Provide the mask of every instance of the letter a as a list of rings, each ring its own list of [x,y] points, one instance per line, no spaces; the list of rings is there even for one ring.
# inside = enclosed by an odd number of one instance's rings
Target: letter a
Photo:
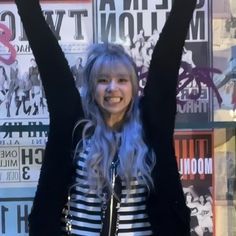
[[[110,10],[115,10],[115,5],[114,0],[101,0],[99,10],[105,10],[106,4],[109,4]]]

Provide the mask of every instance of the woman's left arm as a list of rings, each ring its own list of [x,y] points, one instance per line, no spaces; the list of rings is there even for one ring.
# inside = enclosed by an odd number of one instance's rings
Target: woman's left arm
[[[176,89],[183,48],[197,0],[175,0],[168,18],[164,26],[157,43],[155,46],[149,69],[147,83],[144,89],[144,95],[141,101],[142,119],[146,138],[148,143],[154,150],[159,157],[157,159],[157,163],[164,172],[166,167],[172,167],[176,168],[176,164],[173,143],[173,135],[175,122],[176,108]]]
[[[148,75],[147,83],[144,91],[144,95],[141,102],[143,111],[143,120],[146,127],[147,137],[152,144],[156,139],[164,134],[163,141],[166,135],[170,138],[173,134],[176,110],[176,88],[178,79],[178,75],[182,54],[183,48],[193,13],[196,4],[196,0],[175,0],[170,13],[161,33],[158,41],[155,46],[150,65]]]
[[[168,18],[164,26],[154,50],[148,74],[147,84],[144,90],[144,95],[141,100],[141,109],[146,141],[150,147],[154,150],[156,157],[156,164],[152,173],[155,191],[150,194],[148,205],[148,213],[150,217],[150,221],[153,228],[154,235],[163,236],[190,236],[190,212],[186,206],[174,151],[173,140],[173,135],[175,122],[176,106],[176,89],[183,48],[193,13],[196,4],[196,0],[175,0]]]

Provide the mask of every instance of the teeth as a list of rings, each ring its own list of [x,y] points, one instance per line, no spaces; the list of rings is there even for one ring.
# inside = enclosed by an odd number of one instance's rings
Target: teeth
[[[115,97],[108,97],[110,98],[106,98],[105,100],[112,103],[117,103],[121,101],[121,98]]]

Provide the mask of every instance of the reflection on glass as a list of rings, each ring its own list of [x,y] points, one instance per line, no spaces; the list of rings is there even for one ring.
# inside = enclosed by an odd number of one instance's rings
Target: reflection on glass
[[[214,129],[214,143],[215,161],[214,169],[215,195],[215,228],[216,236],[236,236],[236,151],[236,147],[235,143],[236,141],[235,137],[236,131],[235,129]]]

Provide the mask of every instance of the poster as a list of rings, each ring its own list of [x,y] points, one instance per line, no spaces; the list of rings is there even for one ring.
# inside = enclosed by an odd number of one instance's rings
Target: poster
[[[14,4],[1,4],[0,26],[1,32],[8,35],[9,42],[2,36],[0,47],[0,66],[2,75],[1,77],[0,110],[0,121],[6,120],[16,120],[40,118],[43,123],[47,124],[47,116],[48,118],[47,106],[44,93],[40,79],[40,75],[31,50],[18,15],[16,8]],[[75,5],[75,3],[46,3],[42,3],[43,12],[47,22],[58,40],[67,58],[72,71],[76,78],[75,64],[79,62],[78,66],[82,66],[84,62],[86,49],[93,41],[93,4],[86,0],[87,3],[80,3]]]
[[[146,83],[147,76],[147,72],[150,62],[152,51],[170,11],[172,4],[172,0],[160,1],[110,1],[98,0],[96,5],[97,13],[96,21],[97,27],[97,38],[98,42],[112,42],[122,44],[130,55],[134,60],[136,64],[139,77],[140,96],[142,91]],[[209,73],[212,72],[210,61],[211,55],[211,26],[210,21],[211,13],[211,0],[200,0],[198,3],[192,19],[183,54],[182,60],[186,66],[182,66],[180,72],[178,93],[177,98],[178,102],[177,109],[177,123],[196,122],[194,121],[205,122],[212,120],[212,90],[213,84]],[[190,79],[193,75],[194,79]]]
[[[175,133],[175,142],[176,156],[185,196],[187,205],[191,211],[191,235],[214,235],[214,207],[213,203],[214,199],[213,180],[213,168],[214,164],[213,149],[213,133],[210,129],[209,131],[179,131]]]

